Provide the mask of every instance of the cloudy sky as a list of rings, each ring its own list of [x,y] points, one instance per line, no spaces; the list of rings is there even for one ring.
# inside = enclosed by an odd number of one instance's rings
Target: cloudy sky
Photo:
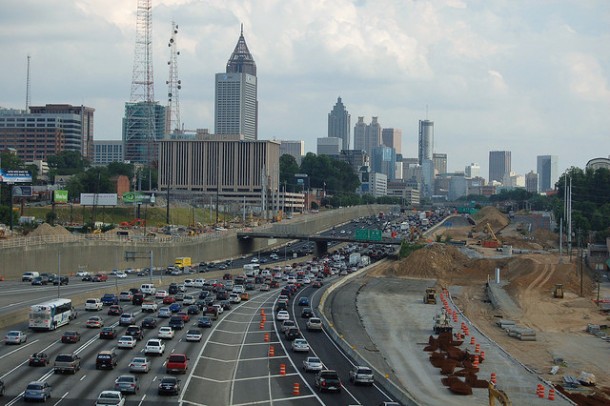
[[[259,87],[259,138],[305,140],[306,151],[315,152],[316,137],[327,136],[327,115],[340,95],[355,122],[360,115],[368,122],[377,115],[382,126],[403,129],[403,156],[416,157],[418,121],[427,117],[435,122],[435,152],[447,152],[449,170],[461,170],[470,162],[480,163],[483,176],[487,177],[489,150],[512,150],[513,170],[522,174],[536,169],[536,155],[558,154],[560,171],[571,166],[583,167],[590,158],[610,155],[610,0],[153,0],[155,99],[166,104],[169,51],[167,46],[173,20],[178,24],[179,76],[183,83],[180,98],[182,120],[186,129],[213,128],[214,73],[222,72],[239,36],[240,23],[244,24],[244,36],[257,64]],[[129,101],[133,64],[137,0],[2,0],[0,19],[0,107],[25,108],[27,54],[31,55],[31,105],[51,103],[83,104],[95,108],[95,139],[120,139],[124,102]]]

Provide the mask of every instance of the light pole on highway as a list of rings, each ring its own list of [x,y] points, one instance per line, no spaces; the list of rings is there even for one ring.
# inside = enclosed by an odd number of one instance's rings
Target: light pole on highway
[[[58,290],[57,295],[58,299],[60,298],[60,294],[61,278],[61,254],[59,250],[58,251]]]

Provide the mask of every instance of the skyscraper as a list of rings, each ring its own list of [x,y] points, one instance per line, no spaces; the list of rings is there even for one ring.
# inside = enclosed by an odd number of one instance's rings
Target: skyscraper
[[[401,142],[402,132],[400,129],[392,128],[383,128],[382,131],[382,144],[395,150],[396,154],[401,154]]]
[[[537,191],[543,193],[554,189],[556,183],[558,179],[558,157],[554,155],[544,155],[540,156],[537,156],[538,189]]]
[[[510,175],[511,169],[511,151],[489,151],[489,183],[495,180],[496,181],[502,183],[506,177]]]
[[[350,149],[351,127],[351,116],[343,105],[341,97],[338,97],[337,102],[330,113],[328,115],[328,137],[334,137],[342,139],[342,149],[348,150]]]
[[[381,127],[378,121],[378,117],[372,117],[372,122],[368,125],[364,123],[364,117],[358,117],[358,121],[354,128],[354,149],[359,150],[364,150],[370,155],[373,149],[381,145]]]
[[[424,160],[432,160],[433,156],[432,157],[434,146],[434,122],[429,120],[420,120],[419,123],[418,151],[419,164],[422,165]]]
[[[243,135],[244,140],[257,140],[258,116],[257,84],[256,65],[244,39],[242,25],[240,36],[233,52],[228,60],[225,73],[218,73],[215,77],[215,135]]]
[[[447,172],[447,154],[445,153],[433,153],[433,159],[434,169],[437,174],[446,174]]]

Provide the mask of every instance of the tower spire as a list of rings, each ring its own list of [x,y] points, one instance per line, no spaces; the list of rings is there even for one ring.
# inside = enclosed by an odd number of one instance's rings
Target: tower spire
[[[179,100],[179,91],[181,88],[181,80],[178,79],[178,64],[177,60],[180,53],[177,48],[177,43],[178,25],[174,22],[172,22],[172,31],[168,46],[170,49],[170,60],[168,61],[169,69],[169,79],[165,82],[168,86],[168,96],[166,130],[166,134],[175,134],[181,132],[180,107]]]
[[[240,36],[234,50],[227,63],[226,69],[226,73],[247,73],[256,77],[256,65],[246,43],[243,33],[243,24],[241,24],[241,29]]]

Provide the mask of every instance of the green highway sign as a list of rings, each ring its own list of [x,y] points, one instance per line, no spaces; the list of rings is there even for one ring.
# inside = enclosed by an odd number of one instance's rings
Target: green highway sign
[[[382,239],[382,234],[381,230],[370,230],[369,235],[369,239],[375,241],[381,241]]]
[[[355,233],[355,239],[358,240],[363,240],[382,241],[382,232],[383,231],[379,230],[358,229]]]
[[[369,230],[365,229],[357,229],[355,233],[355,239],[358,240],[368,240],[369,236]]]

